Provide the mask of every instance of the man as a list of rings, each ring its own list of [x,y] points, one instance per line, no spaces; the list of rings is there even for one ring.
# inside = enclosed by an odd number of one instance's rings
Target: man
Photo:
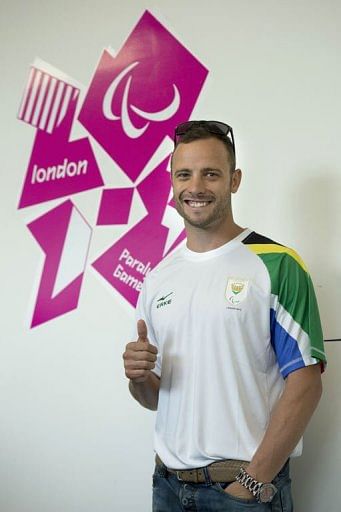
[[[177,126],[171,165],[172,185],[177,211],[184,219],[188,243],[160,263],[146,278],[137,305],[137,342],[128,343],[123,357],[131,394],[145,407],[157,411],[154,442],[156,463],[153,479],[153,511],[241,511],[245,509],[283,511],[292,511],[288,458],[301,454],[303,433],[321,396],[321,372],[326,362],[318,310],[310,277],[303,262],[296,252],[234,223],[230,195],[237,192],[241,179],[241,169],[235,169],[235,150],[232,128],[220,122],[191,121]]]

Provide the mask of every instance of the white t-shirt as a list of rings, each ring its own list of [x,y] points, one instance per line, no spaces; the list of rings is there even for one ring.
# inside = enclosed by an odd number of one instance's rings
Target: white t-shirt
[[[137,304],[136,319],[143,318],[147,324],[149,342],[158,347],[158,357],[154,372],[161,378],[153,447],[167,467],[178,469],[201,467],[222,459],[251,460],[264,435],[274,405],[282,393],[285,376],[298,368],[325,360],[321,330],[315,298],[309,275],[302,261],[295,252],[247,229],[238,236],[219,248],[203,253],[193,252],[184,246],[162,261],[146,278]],[[301,441],[291,455],[300,455],[302,448]],[[307,299],[308,305],[302,309],[302,293]],[[314,332],[307,332],[313,322]],[[306,321],[307,314],[314,322]]]

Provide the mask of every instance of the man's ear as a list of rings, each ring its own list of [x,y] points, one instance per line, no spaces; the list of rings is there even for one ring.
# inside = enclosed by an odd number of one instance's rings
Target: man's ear
[[[241,169],[238,169],[234,170],[231,176],[231,193],[235,193],[238,191],[241,181],[242,177],[242,173]]]

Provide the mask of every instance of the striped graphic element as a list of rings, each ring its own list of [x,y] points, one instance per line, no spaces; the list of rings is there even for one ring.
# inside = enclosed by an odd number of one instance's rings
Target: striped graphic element
[[[306,267],[299,255],[293,250],[263,237],[253,232],[243,242],[249,250],[256,254],[263,262],[267,269],[271,283],[271,301],[270,308],[271,342],[277,358],[281,373],[285,377],[292,371],[307,365],[320,362],[325,363],[326,359],[323,344],[323,338],[316,298],[311,279]]]
[[[50,134],[58,127],[63,120],[67,112],[70,102],[76,100],[79,94],[79,89],[33,66],[32,65],[27,85],[25,89],[18,115],[19,119]]]

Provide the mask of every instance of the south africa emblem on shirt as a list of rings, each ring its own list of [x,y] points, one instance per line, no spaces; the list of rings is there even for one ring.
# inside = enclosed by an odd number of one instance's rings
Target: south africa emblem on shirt
[[[225,293],[226,298],[229,303],[235,306],[239,304],[247,297],[249,280],[230,278],[229,277]]]

